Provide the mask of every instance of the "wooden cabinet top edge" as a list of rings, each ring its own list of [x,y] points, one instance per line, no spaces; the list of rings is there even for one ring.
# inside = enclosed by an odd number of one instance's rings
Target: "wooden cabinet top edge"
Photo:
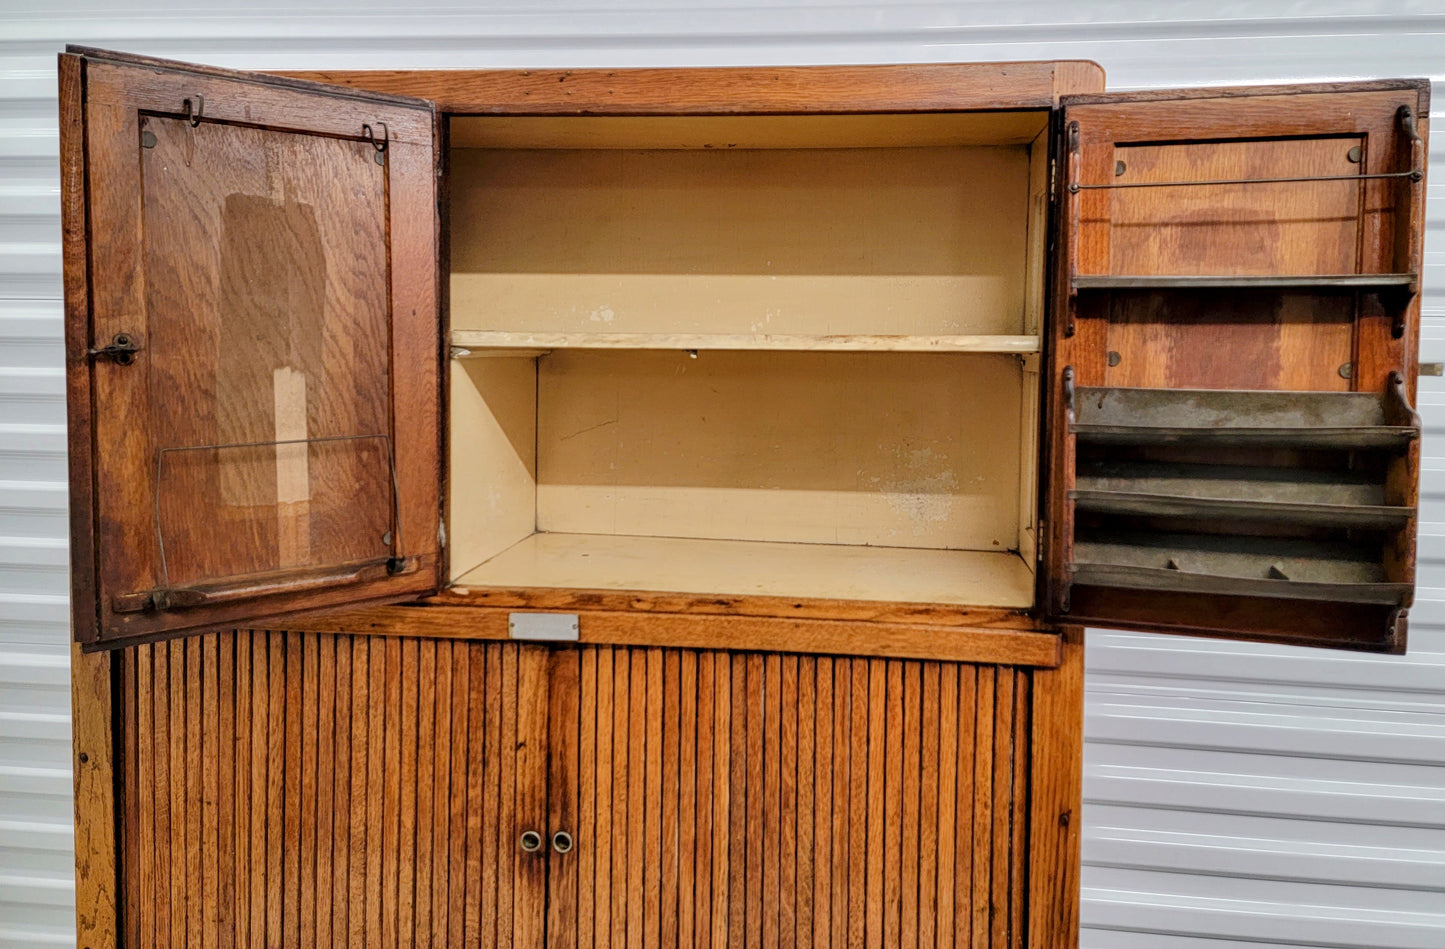
[[[434,103],[424,98],[401,95],[357,85],[313,81],[280,73],[228,69],[70,44],[60,56],[76,58],[83,62],[130,67],[164,73],[178,72],[291,89],[309,93],[430,111]]]
[[[1221,99],[1255,96],[1308,95],[1372,92],[1415,91],[1421,96],[1421,110],[1428,110],[1432,82],[1427,78],[1390,78],[1385,79],[1314,83],[1304,83],[1153,89],[1126,91],[1065,93],[1061,97],[1064,106],[1102,105],[1117,104],[1122,101],[1141,102],[1162,102],[1180,100]]]
[[[279,76],[433,100],[442,111],[455,114],[592,115],[869,113],[1044,109],[1053,108],[1062,95],[1103,91],[1104,71],[1096,62],[1066,61],[800,66],[593,68],[581,69],[286,71]]]

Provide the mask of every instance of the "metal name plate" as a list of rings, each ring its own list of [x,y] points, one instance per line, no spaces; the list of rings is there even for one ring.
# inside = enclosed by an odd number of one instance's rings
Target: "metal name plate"
[[[579,618],[577,614],[531,612],[519,613],[509,613],[509,634],[512,639],[521,640],[575,642],[579,640]]]

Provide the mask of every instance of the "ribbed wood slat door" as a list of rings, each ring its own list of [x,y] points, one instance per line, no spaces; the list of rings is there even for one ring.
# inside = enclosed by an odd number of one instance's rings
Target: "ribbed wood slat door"
[[[1010,668],[946,663],[677,650],[588,647],[558,651],[553,677],[551,818],[576,835],[576,850],[549,856],[548,949],[670,949],[677,946],[801,949],[805,947],[1003,947],[1024,945],[1024,833],[1027,798],[1029,675]],[[574,682],[579,715],[557,714]]]
[[[546,857],[521,853],[515,844],[524,826],[545,827],[547,763],[546,693],[549,652],[515,644],[256,632],[204,636],[119,650],[122,926],[127,946],[262,947],[287,946],[475,946],[540,949],[543,941]]]

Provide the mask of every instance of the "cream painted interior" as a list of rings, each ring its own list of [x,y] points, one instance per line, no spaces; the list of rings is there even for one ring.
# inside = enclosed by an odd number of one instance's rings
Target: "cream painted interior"
[[[951,123],[938,116],[851,116],[828,126],[747,119],[457,119],[454,148],[451,175],[452,324],[450,558],[458,585],[569,587],[908,601],[1025,608],[1033,604],[1040,328],[1047,160],[1041,119],[1030,113]]]

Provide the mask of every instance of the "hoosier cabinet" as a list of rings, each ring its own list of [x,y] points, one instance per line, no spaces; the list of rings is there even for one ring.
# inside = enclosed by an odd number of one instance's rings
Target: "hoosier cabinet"
[[[261,76],[76,48],[60,57],[72,532],[79,934],[82,946],[858,947],[1064,947],[1077,941],[1083,624],[1401,653],[1414,580],[1419,430],[1415,394],[1428,85],[1424,80],[1105,94],[1100,67],[1082,62],[800,68],[349,72]]]

